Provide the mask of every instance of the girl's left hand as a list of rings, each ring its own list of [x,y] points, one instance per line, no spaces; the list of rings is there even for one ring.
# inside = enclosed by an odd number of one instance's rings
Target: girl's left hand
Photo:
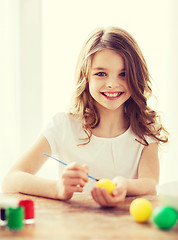
[[[127,193],[127,181],[125,178],[121,177],[117,177],[112,180],[115,184],[116,182],[116,187],[113,191],[112,194],[109,194],[107,190],[104,188],[98,187],[94,187],[91,192],[91,194],[94,200],[100,205],[106,207],[114,207],[118,205],[119,203],[124,201]]]

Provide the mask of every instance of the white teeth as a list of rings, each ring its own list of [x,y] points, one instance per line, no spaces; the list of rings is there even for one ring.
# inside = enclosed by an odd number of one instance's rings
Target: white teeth
[[[122,94],[122,92],[112,93],[105,92],[104,95],[108,96],[109,97],[116,97]]]

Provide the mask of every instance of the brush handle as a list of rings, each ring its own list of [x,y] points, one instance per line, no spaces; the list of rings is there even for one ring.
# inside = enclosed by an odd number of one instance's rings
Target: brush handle
[[[68,164],[58,159],[53,157],[50,155],[46,153],[42,153],[48,157],[53,159],[64,165],[66,165]],[[96,181],[98,181],[98,179],[97,179],[92,176],[88,174],[88,177]]]
[[[48,154],[44,153],[45,156],[46,154],[46,156],[51,158],[59,162],[64,165],[68,165],[67,164],[63,162],[58,159],[53,157]]]

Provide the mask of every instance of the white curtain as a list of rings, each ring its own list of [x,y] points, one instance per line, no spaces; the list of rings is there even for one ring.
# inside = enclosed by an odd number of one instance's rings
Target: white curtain
[[[0,87],[1,91],[0,98],[1,115],[0,120],[0,182],[9,168],[16,160],[19,155],[29,147],[33,142],[52,115],[59,111],[67,110],[72,90],[75,65],[81,47],[90,32],[95,28],[101,26],[115,25],[126,29],[133,35],[139,44],[148,64],[153,81],[153,89],[158,101],[151,100],[150,103],[160,111],[164,124],[171,134],[170,144],[161,153],[161,182],[178,179],[177,170],[178,166],[177,141],[178,128],[177,124],[178,120],[177,108],[178,96],[177,92],[178,78],[178,32],[177,28],[178,18],[177,14],[178,4],[177,0],[128,0],[124,1],[116,0],[100,0],[96,1],[70,0],[63,1],[57,0],[0,0]],[[56,170],[56,163],[49,162],[40,173],[44,176],[53,177]]]
[[[19,31],[18,24],[19,6],[17,1],[0,1],[0,2],[0,64],[0,87],[1,91],[0,96],[0,109],[1,113],[0,118],[0,131],[1,135],[0,140],[0,180],[4,176],[4,172],[7,168],[9,164],[16,155],[17,149],[19,146],[17,139],[18,139],[18,131],[17,126],[18,116],[17,111],[18,113],[17,92],[16,92],[18,84],[19,76],[19,54],[18,56],[19,48],[19,35],[16,33]]]
[[[178,0],[169,0],[168,3],[168,27],[165,32],[162,38],[168,37],[168,51],[167,72],[166,82],[164,83],[165,87],[164,99],[165,109],[165,117],[166,123],[170,132],[170,141],[168,145],[167,149],[163,158],[162,167],[162,179],[164,182],[174,180],[178,180],[178,173],[177,175],[178,167],[178,121],[178,64],[178,8]],[[162,56],[164,56],[165,52],[163,47],[162,52]],[[162,82],[160,82],[159,87],[162,88]]]
[[[9,168],[15,161],[20,154],[30,145],[40,131],[42,122],[42,90],[41,67],[41,63],[42,59],[41,54],[41,0],[0,0],[0,91],[0,108],[1,112],[0,121],[0,131],[1,135],[0,140],[0,182]]]

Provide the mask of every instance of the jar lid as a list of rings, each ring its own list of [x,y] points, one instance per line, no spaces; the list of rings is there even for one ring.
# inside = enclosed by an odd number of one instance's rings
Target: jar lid
[[[17,198],[11,197],[3,197],[5,198],[1,198],[0,201],[0,208],[5,208],[14,207],[12,208],[18,207],[19,200]]]

